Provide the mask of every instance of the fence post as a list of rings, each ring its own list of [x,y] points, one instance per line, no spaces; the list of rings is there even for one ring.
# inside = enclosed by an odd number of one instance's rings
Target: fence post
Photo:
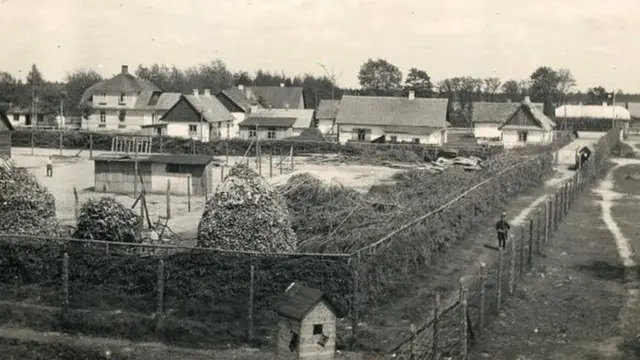
[[[533,240],[533,219],[529,219],[529,233],[528,252],[528,256],[527,260],[528,266],[528,270],[532,270],[532,260]]]
[[[555,199],[554,202],[554,219],[553,230],[557,232],[559,220],[559,210],[560,208],[559,203],[560,199],[558,190],[554,194]]]
[[[509,281],[509,295],[513,295],[514,294],[515,286],[515,264],[516,252],[515,239],[512,238],[510,244],[510,260]]]
[[[525,258],[524,254],[525,234],[525,230],[524,226],[521,227],[520,246],[519,252],[520,254],[519,258],[520,272],[520,277],[524,276]]]
[[[34,135],[34,131],[32,129],[30,133],[31,135],[31,154],[33,157],[34,153],[35,143]]]
[[[434,308],[433,334],[432,349],[432,360],[437,360],[438,358],[439,332],[439,328],[440,308],[440,301],[441,297],[440,292],[436,290]]]
[[[542,230],[542,218],[541,220],[542,213],[539,208],[536,211],[536,254],[541,254],[541,243],[543,235]]]
[[[171,213],[170,204],[171,203],[170,196],[170,192],[171,184],[170,179],[167,179],[166,196],[166,218],[168,221],[171,217]]]
[[[499,312],[501,308],[502,287],[502,283],[503,261],[503,249],[499,247],[498,262],[498,266],[496,286],[496,292],[497,296],[496,303],[498,312]]]
[[[223,182],[224,180],[224,166],[221,165],[220,168],[220,182]]]
[[[163,152],[163,137],[161,136],[159,136],[159,148],[161,155]]]
[[[355,342],[357,338],[358,326],[359,297],[359,273],[358,268],[360,265],[360,260],[361,256],[359,252],[355,259],[353,266],[353,294],[352,307],[353,305],[352,313],[353,311],[352,320],[352,335]]]
[[[61,311],[61,320],[63,321],[65,320],[69,310],[69,256],[67,252],[63,253],[62,276],[62,291],[63,295]]]
[[[480,263],[480,303],[479,308],[480,306],[479,313],[480,311],[479,318],[479,330],[482,331],[485,321],[485,312],[486,292],[485,287],[486,289],[486,266],[484,263]]]
[[[93,137],[91,133],[89,135],[89,151],[90,159],[93,159]]]
[[[467,311],[467,305],[466,292],[462,277],[459,281],[460,287],[460,292],[459,292],[461,308],[461,327],[460,331],[461,347],[461,360],[467,360],[468,345],[467,332],[468,332]]]
[[[545,215],[544,232],[544,236],[540,253],[542,254],[546,248],[549,238],[549,226],[550,218],[551,204],[550,200],[545,200]]]
[[[273,151],[271,151],[269,155],[269,177],[272,178],[273,176]]]
[[[225,141],[225,161],[228,166],[229,164],[229,156],[228,145],[228,141],[229,140]]]
[[[410,359],[413,360],[415,359],[415,346],[417,334],[416,333],[416,327],[412,322],[410,325],[411,338],[410,343]]]
[[[191,191],[192,179],[190,174],[188,174],[187,179],[187,202],[188,212],[191,212]]]
[[[164,295],[164,262],[161,258],[158,262],[157,275],[157,296],[156,319],[156,331],[160,330],[161,321],[163,317]]]
[[[253,263],[250,267],[250,284],[249,295],[248,318],[249,322],[248,327],[248,339],[251,343],[253,339],[253,318],[254,296],[254,292],[255,270]]]
[[[61,131],[59,131],[59,153],[61,157],[63,154],[63,132]]]
[[[78,221],[79,213],[79,199],[76,187],[74,186],[73,185],[74,201],[74,213],[76,222]]]

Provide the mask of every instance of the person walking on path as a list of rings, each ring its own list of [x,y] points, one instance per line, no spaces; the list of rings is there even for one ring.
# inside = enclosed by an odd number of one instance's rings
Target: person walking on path
[[[506,248],[506,240],[508,236],[508,231],[510,230],[510,226],[508,222],[505,220],[506,215],[507,214],[503,212],[501,215],[500,219],[496,224],[495,226],[498,234],[498,247],[503,249]]]
[[[53,173],[52,157],[50,155],[47,160],[46,171],[46,176],[48,177],[52,177]]]

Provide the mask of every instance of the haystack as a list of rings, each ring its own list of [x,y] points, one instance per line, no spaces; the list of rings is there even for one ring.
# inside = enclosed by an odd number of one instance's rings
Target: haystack
[[[261,177],[244,164],[239,164],[230,169],[229,174],[219,186],[206,204],[204,212],[198,227],[197,238],[197,246],[232,250],[270,252],[294,252],[296,248],[296,237],[290,225],[287,206],[280,194]]]
[[[134,211],[120,203],[114,197],[102,197],[98,199],[88,199],[82,206],[78,215],[77,228],[73,235],[74,238],[99,240],[132,243],[137,243],[141,241],[140,230],[140,219]]]
[[[56,217],[55,198],[46,188],[39,183],[33,174],[29,173],[26,169],[17,167],[12,160],[4,157],[0,159],[0,233],[23,234],[42,236],[54,236],[58,234],[58,223]]]

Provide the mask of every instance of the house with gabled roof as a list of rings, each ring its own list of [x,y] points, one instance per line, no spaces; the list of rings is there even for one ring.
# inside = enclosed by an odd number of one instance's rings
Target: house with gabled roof
[[[150,134],[170,136],[195,139],[202,141],[208,141],[221,138],[221,129],[230,129],[234,123],[234,117],[215,96],[213,96],[207,88],[202,95],[199,90],[195,89],[192,94],[181,95],[172,107],[166,111],[162,117],[155,123],[141,126]]]
[[[245,89],[244,85],[238,85],[237,87],[233,87],[220,91],[216,96],[223,105],[234,117],[234,124],[227,130],[226,125],[221,128],[220,133],[222,138],[236,138],[240,136],[238,124],[246,119],[246,118],[252,111],[256,111],[262,107],[252,96],[249,90]]]
[[[474,130],[474,137],[481,143],[491,141],[501,141],[502,135],[500,128],[520,107],[522,103],[516,102],[474,102],[472,105],[472,122]],[[531,105],[542,112],[545,104],[539,103],[531,103]],[[531,102],[529,97],[525,97],[525,101]]]
[[[340,104],[340,100],[321,100],[316,110],[316,115],[315,115],[317,127],[323,135],[333,135],[337,133],[337,128],[335,124],[336,119]]]
[[[143,125],[149,125],[154,123],[170,108],[180,99],[181,93],[174,93],[164,92],[154,84],[146,80],[138,78],[128,72],[128,65],[123,65],[120,73],[109,79],[98,82],[85,90],[82,97],[81,102],[89,104],[92,110],[91,116],[82,120],[81,129],[94,131],[99,130],[131,132],[140,131]]]
[[[442,145],[447,141],[447,135],[448,99],[440,98],[416,98],[414,92],[410,91],[408,97],[347,96],[342,97],[336,119],[339,143],[346,143],[351,141],[366,142],[382,139],[391,142],[405,142]]]
[[[251,140],[257,138],[263,140],[277,140],[301,135],[304,130],[310,128],[313,124],[313,119],[314,109],[262,109],[251,113],[243,122],[239,123],[240,134],[242,139]]]
[[[254,100],[264,108],[281,109],[305,109],[305,104],[302,87],[286,86],[283,82],[278,86],[256,86],[254,85],[246,87],[247,92],[250,99]]]

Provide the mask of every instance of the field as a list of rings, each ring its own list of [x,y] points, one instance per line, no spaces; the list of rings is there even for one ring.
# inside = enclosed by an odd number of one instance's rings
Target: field
[[[498,321],[494,322],[478,341],[471,358],[512,359],[587,359],[619,360],[640,358],[640,343],[637,338],[640,315],[640,303],[638,299],[638,265],[640,250],[640,226],[638,222],[640,180],[629,178],[629,174],[640,172],[640,160],[614,159],[612,169],[605,178],[579,200],[554,237],[545,257],[519,288],[515,297],[508,301]]]

